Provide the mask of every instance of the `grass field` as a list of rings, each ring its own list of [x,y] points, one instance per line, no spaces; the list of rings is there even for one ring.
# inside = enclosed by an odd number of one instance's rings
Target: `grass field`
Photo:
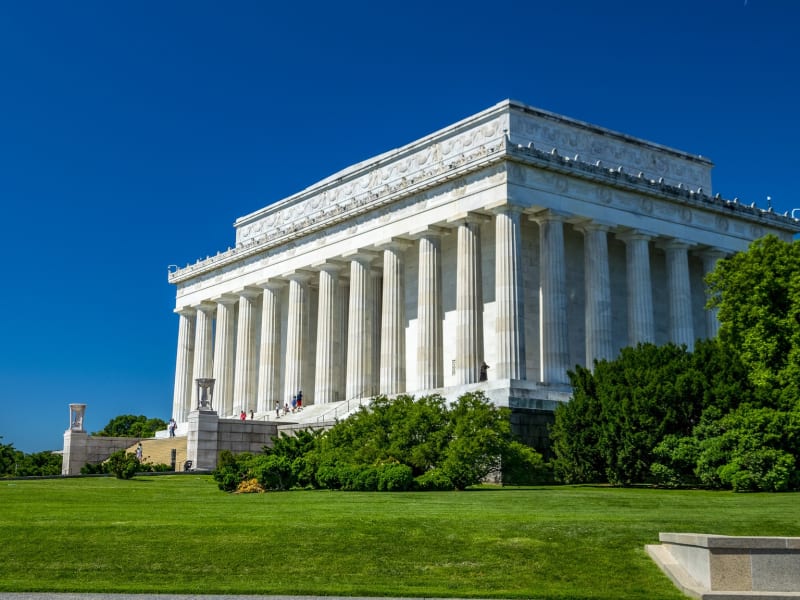
[[[219,492],[209,476],[160,476],[120,480],[106,478],[0,481],[0,591],[42,591],[355,595],[514,598],[683,598],[644,553],[643,545],[657,542],[659,531],[686,531],[738,535],[800,535],[798,494],[736,494],[720,492],[564,487],[496,489],[440,493],[356,493],[305,491],[235,496]]]

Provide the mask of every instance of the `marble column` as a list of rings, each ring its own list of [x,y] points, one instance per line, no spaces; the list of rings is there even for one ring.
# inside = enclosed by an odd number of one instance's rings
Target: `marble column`
[[[482,219],[468,219],[458,224],[457,235],[456,301],[456,369],[457,383],[461,385],[478,382],[480,378],[481,366],[484,360],[483,347],[483,314],[481,260],[481,247],[480,228]]]
[[[498,379],[526,379],[526,355],[524,317],[524,306],[521,267],[521,209],[513,206],[504,206],[496,210],[495,227],[495,265],[496,333],[497,357],[493,375]]]
[[[405,270],[404,255],[410,244],[396,239],[383,249],[383,276],[380,366],[380,393],[390,395],[406,392],[405,345]]]
[[[707,250],[700,253],[703,266],[703,270],[704,280],[716,267],[717,263],[720,259],[724,258],[726,254],[720,250]],[[706,328],[706,337],[710,339],[718,336],[720,324],[718,318],[718,307],[712,308],[706,308],[705,314]],[[706,299],[709,300],[707,292]]]
[[[630,346],[635,346],[640,343],[655,343],[655,332],[649,245],[651,236],[638,232],[628,232],[616,236],[626,244],[626,263],[628,318],[628,341]]]
[[[335,366],[341,355],[337,355],[335,348],[337,334],[338,318],[339,285],[338,278],[340,267],[334,264],[325,264],[319,267],[319,291],[316,347],[316,366],[314,400],[316,404],[324,404],[334,402],[336,389],[335,374]]]
[[[563,384],[568,383],[567,371],[570,367],[569,356],[567,317],[566,268],[563,225],[564,218],[560,215],[548,212],[531,217],[539,224],[540,232],[540,368],[542,382],[548,384]]]
[[[371,395],[371,377],[372,357],[371,353],[372,339],[372,334],[368,312],[372,307],[372,286],[370,265],[374,258],[371,254],[360,254],[349,256],[350,264],[350,284],[348,330],[346,385],[346,399],[366,398]]]
[[[232,295],[226,295],[214,300],[217,304],[216,317],[216,327],[214,353],[213,376],[215,380],[214,393],[214,402],[219,416],[224,417],[233,415],[234,365],[235,348],[234,344],[235,324],[235,314],[237,297]]]
[[[666,255],[667,277],[667,285],[669,301],[670,325],[670,340],[678,346],[685,345],[691,351],[694,347],[694,333],[688,258],[688,251],[690,244],[677,240],[673,240],[662,245]]]
[[[333,401],[340,401],[345,399],[347,359],[349,320],[349,267],[340,273],[338,289],[338,310],[336,322],[336,336],[334,344],[335,354],[339,359],[335,362]]]
[[[247,413],[256,409],[256,323],[255,317],[260,290],[247,288],[239,293],[239,305],[235,361],[233,413],[237,415],[243,410]]]
[[[185,422],[191,405],[192,392],[194,387],[193,376],[193,366],[195,335],[195,309],[187,308],[176,311],[179,317],[179,324],[175,379],[172,416],[178,422]]]
[[[268,282],[261,285],[263,289],[262,310],[257,393],[257,413],[266,413],[274,410],[276,403],[283,405],[280,387],[281,333],[280,308],[280,296],[286,284],[282,282]]]
[[[289,281],[288,312],[285,363],[284,390],[283,402],[288,403],[302,388],[304,371],[305,349],[305,332],[308,326],[309,288],[310,275],[305,273],[294,273],[286,277]]]
[[[585,308],[585,361],[588,368],[593,369],[594,361],[613,359],[613,341],[611,291],[608,249],[608,227],[595,223],[585,223],[579,226],[584,235],[584,272],[586,301]]]
[[[424,232],[419,239],[418,307],[417,374],[417,390],[428,390],[443,386],[443,360],[441,252],[441,238],[439,232]]]
[[[369,330],[372,335],[370,350],[371,363],[370,368],[370,396],[378,395],[380,384],[381,343],[382,331],[381,333],[382,315],[382,261],[380,267],[373,265],[370,271],[370,280],[371,284],[370,299],[372,307],[368,312],[368,316]]]
[[[213,316],[216,311],[216,305],[209,302],[204,302],[197,307],[196,315],[193,372],[193,379],[213,377]],[[194,410],[198,405],[197,387],[192,380],[192,401],[188,411]]]

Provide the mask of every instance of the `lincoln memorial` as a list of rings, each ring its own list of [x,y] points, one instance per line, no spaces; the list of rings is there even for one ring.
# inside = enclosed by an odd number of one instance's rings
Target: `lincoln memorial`
[[[510,407],[518,429],[545,422],[557,404],[569,400],[568,369],[615,357],[621,347],[644,342],[685,344],[690,349],[696,339],[716,335],[716,314],[705,309],[704,277],[721,257],[746,249],[751,241],[770,233],[788,241],[800,228],[793,218],[712,194],[710,160],[511,101],[504,102],[406,145],[351,166],[291,196],[235,220],[235,246],[168,274],[177,291],[175,311],[179,319],[173,417],[182,424],[199,405],[197,379],[214,379],[213,408],[224,419],[251,412],[264,421],[302,389],[304,405],[320,405],[384,395],[440,393],[451,400],[465,391],[482,390],[496,404]]]

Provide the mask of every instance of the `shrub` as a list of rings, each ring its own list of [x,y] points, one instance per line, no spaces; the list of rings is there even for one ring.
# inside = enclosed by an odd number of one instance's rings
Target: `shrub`
[[[256,478],[249,478],[251,479],[246,479],[240,482],[235,491],[235,493],[264,493],[265,491]]]
[[[424,491],[444,491],[454,489],[454,485],[447,475],[440,468],[433,468],[415,479],[415,484],[418,489]]]
[[[514,441],[509,443],[502,456],[502,484],[507,485],[534,485],[552,482],[552,474],[540,454],[532,448],[518,441]]]
[[[235,491],[245,476],[246,471],[240,461],[246,460],[249,456],[241,455],[238,457],[228,450],[223,450],[219,456],[217,468],[213,471],[212,476],[217,483],[220,490],[231,492]]]
[[[699,480],[695,473],[698,458],[700,453],[699,442],[695,437],[684,437],[669,434],[653,450],[654,461],[651,465],[650,470],[655,484],[662,487],[673,488],[689,485],[696,485]]]
[[[266,490],[288,490],[294,485],[295,479],[292,469],[292,465],[289,459],[285,456],[270,455],[266,456],[261,455],[256,458],[250,468],[248,473],[255,477],[260,485]]]
[[[117,479],[131,479],[140,469],[140,462],[133,453],[128,453],[124,450],[120,450],[111,454],[107,460],[107,466],[108,472],[114,474]]]
[[[795,477],[795,458],[791,454],[771,448],[760,448],[738,456],[721,468],[719,474],[722,483],[729,486],[735,491],[766,491],[775,492],[786,491],[796,484]]]
[[[380,473],[379,468],[371,466],[365,466],[358,469],[354,479],[355,488],[354,489],[358,491],[377,491],[379,488],[379,479]]]
[[[398,463],[382,464],[377,470],[377,489],[380,491],[404,491],[410,489],[414,482],[412,470],[408,465]]]
[[[317,481],[321,487],[334,490],[341,489],[342,483],[339,477],[339,471],[336,465],[325,464],[327,465],[320,466],[316,474]]]

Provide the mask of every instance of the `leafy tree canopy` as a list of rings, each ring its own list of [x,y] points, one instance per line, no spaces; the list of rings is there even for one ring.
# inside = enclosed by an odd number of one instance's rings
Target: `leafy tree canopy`
[[[787,409],[797,404],[800,397],[800,241],[785,242],[774,236],[767,236],[753,242],[748,250],[719,261],[715,269],[707,278],[710,294],[709,307],[718,309],[720,324],[719,339],[727,350],[739,356],[763,401],[777,408]]]
[[[61,471],[62,455],[48,451],[26,454],[14,448],[13,444],[0,444],[0,477],[8,477],[12,476],[19,477],[53,475],[59,475]]]
[[[161,419],[155,418],[149,418],[143,415],[120,415],[111,419],[107,425],[101,430],[92,434],[96,436],[119,437],[133,437],[146,438],[153,437],[156,431],[166,429],[167,423]]]

